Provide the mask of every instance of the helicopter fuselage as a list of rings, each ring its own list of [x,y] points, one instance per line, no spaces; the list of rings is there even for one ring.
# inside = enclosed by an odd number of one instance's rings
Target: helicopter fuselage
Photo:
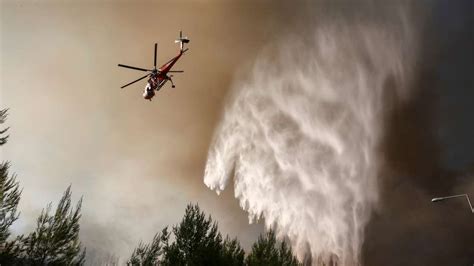
[[[164,84],[169,80],[171,80],[171,76],[168,76],[168,73],[184,52],[185,51],[180,51],[180,53],[175,57],[170,60],[158,69],[158,71],[153,71],[151,74],[146,86],[145,87],[143,95],[144,99],[151,100],[155,95],[155,91],[159,91]]]

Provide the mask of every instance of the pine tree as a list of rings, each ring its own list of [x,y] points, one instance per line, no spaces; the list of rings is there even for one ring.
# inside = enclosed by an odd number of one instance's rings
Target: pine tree
[[[82,200],[81,198],[77,204],[75,210],[71,207],[71,191],[69,186],[60,201],[53,216],[50,214],[51,208],[51,203],[42,211],[37,221],[37,226],[36,230],[23,240],[23,249],[22,258],[32,264],[41,265],[83,265],[85,257],[85,249],[81,249],[81,244],[79,240],[79,232],[80,228],[79,223]]]
[[[273,230],[269,230],[265,235],[260,235],[256,243],[252,247],[251,253],[247,256],[246,261],[247,266],[294,266],[300,265],[297,259],[293,256],[291,248],[283,241],[278,244]]]
[[[54,216],[50,215],[51,205],[44,209],[37,221],[37,229],[26,237],[22,235],[18,236],[13,240],[7,240],[10,236],[9,228],[19,217],[17,210],[21,195],[19,184],[16,180],[16,175],[9,175],[9,162],[2,162],[0,165],[0,265],[83,265],[85,256],[85,250],[82,250],[79,240],[79,223],[82,198],[78,203],[74,211],[71,207],[71,192],[69,187],[64,194],[56,210]],[[4,145],[7,141],[8,135],[4,136],[8,129],[0,130],[0,146]],[[0,125],[5,122],[7,114],[7,110],[0,110]]]
[[[9,128],[8,127],[0,131],[0,146],[4,145],[6,143],[9,136],[4,134],[8,131]],[[6,121],[8,109],[2,109],[4,110],[0,110],[0,124],[2,124]]]
[[[7,241],[10,235],[10,226],[18,219],[19,215],[17,208],[20,199],[21,193],[19,189],[19,185],[14,175],[9,175],[8,171],[9,167],[9,162],[2,162],[0,165],[0,257],[10,255],[10,256],[18,252],[17,244],[17,240]],[[0,258],[0,262],[2,259]]]
[[[168,229],[166,226],[161,233],[156,234],[150,244],[145,244],[142,242],[139,243],[139,245],[133,252],[130,259],[128,260],[127,265],[140,266],[147,265],[159,265],[160,257],[162,254],[164,249],[168,248],[168,242],[169,236]]]
[[[17,239],[7,241],[10,236],[10,226],[18,219],[19,215],[17,208],[20,200],[21,192],[19,188],[19,184],[16,180],[16,175],[9,175],[9,162],[5,161],[0,163],[0,264],[13,264],[16,257],[17,257],[19,250]],[[5,145],[9,136],[4,134],[7,132],[8,128],[0,130],[0,146]],[[7,109],[0,110],[0,125],[5,122],[7,115]]]
[[[223,265],[236,266],[242,266],[244,265],[245,253],[243,249],[241,247],[239,242],[237,238],[231,239],[227,236],[223,244],[223,250],[222,257],[223,255],[222,261]]]
[[[212,221],[210,216],[206,218],[204,212],[201,212],[198,205],[188,205],[185,211],[184,219],[178,225],[173,227],[173,231],[176,241],[169,246],[163,260],[163,264],[168,265],[222,265],[222,237],[218,230],[217,223]]]
[[[142,243],[135,249],[127,264],[132,265],[185,265],[189,266],[194,265],[218,265],[243,266],[245,254],[237,239],[231,239],[227,236],[224,242],[216,224],[209,215],[206,219],[205,213],[200,210],[198,205],[189,204],[185,210],[185,214],[181,222],[172,228],[172,233],[168,232],[168,228],[163,229],[161,233],[156,235],[151,243],[146,245]],[[170,243],[170,236],[174,241]]]

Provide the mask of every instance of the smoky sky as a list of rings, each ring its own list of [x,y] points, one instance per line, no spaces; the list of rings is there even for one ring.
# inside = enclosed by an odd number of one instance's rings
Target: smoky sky
[[[223,233],[238,237],[247,249],[262,230],[261,225],[248,225],[247,214],[239,209],[230,192],[218,197],[204,186],[202,178],[208,145],[225,95],[236,69],[250,60],[275,30],[273,9],[266,9],[263,5],[191,1],[175,3],[166,2],[74,3],[2,2],[1,26],[2,37],[1,46],[1,105],[10,108],[8,124],[11,137],[2,152],[2,159],[9,159],[22,187],[21,218],[14,226],[15,232],[26,232],[34,226],[35,218],[48,202],[56,202],[68,185],[72,185],[74,199],[84,196],[81,226],[81,239],[91,253],[111,253],[125,259],[140,239],[147,241],[165,226],[177,223],[182,216],[187,203],[197,203],[217,220]],[[176,68],[184,70],[185,74],[174,77],[176,89],[164,88],[151,103],[141,98],[144,82],[120,91],[120,86],[141,76],[140,72],[117,68],[118,63],[147,67],[151,66],[153,58],[153,43],[158,42],[158,61],[163,63],[178,52],[174,41],[180,29],[191,39],[189,52],[177,63]]]
[[[11,109],[8,124],[11,136],[0,158],[10,160],[23,189],[20,218],[14,229],[24,233],[33,227],[35,218],[48,202],[56,202],[66,187],[71,184],[75,199],[84,196],[81,238],[91,255],[112,253],[125,259],[140,239],[147,241],[164,226],[178,222],[187,202],[195,202],[218,220],[222,232],[238,237],[247,249],[262,230],[262,225],[248,225],[247,214],[239,208],[231,187],[218,197],[204,185],[202,180],[207,151],[233,81],[248,78],[248,66],[267,44],[293,34],[304,36],[318,23],[347,21],[351,19],[364,20],[383,24],[398,1],[300,1],[293,3],[282,1],[233,2],[229,1],[129,2],[53,2],[3,1],[1,5],[1,34],[0,105]],[[463,200],[431,204],[431,197],[473,192],[474,166],[474,127],[472,123],[473,81],[473,1],[419,1],[412,5],[410,16],[418,17],[419,46],[412,97],[407,103],[387,102],[384,136],[380,149],[385,163],[381,178],[381,203],[368,224],[363,249],[363,265],[471,265],[474,261],[473,217]],[[191,39],[189,52],[175,67],[186,72],[173,78],[177,88],[165,87],[150,104],[141,98],[142,83],[120,90],[120,86],[140,76],[137,72],[116,67],[118,63],[149,67],[152,63],[153,42],[158,41],[158,60],[162,63],[177,52],[173,41],[180,29]]]
[[[472,103],[474,99],[472,72],[474,68],[473,61],[473,1],[427,1],[429,10],[421,35],[421,49],[418,59],[419,63],[414,85],[415,95],[408,103],[397,105],[387,112],[387,134],[382,145],[387,166],[385,170],[381,194],[382,206],[374,215],[368,226],[364,252],[364,265],[471,265],[474,260],[474,243],[473,216],[466,201],[461,199],[435,204],[430,202],[431,197],[467,193],[472,194],[474,187],[472,165],[474,161],[474,152],[472,114]]]

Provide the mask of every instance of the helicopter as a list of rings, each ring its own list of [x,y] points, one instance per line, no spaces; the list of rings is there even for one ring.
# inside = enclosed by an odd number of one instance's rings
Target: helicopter
[[[121,89],[122,89],[139,81],[148,77],[147,85],[145,87],[143,95],[144,99],[152,101],[151,100],[155,95],[155,91],[159,91],[169,80],[172,84],[172,88],[175,88],[175,86],[172,79],[173,75],[169,75],[169,73],[182,73],[185,71],[179,70],[171,70],[174,65],[185,52],[188,51],[188,48],[184,49],[184,45],[190,42],[190,41],[187,37],[183,37],[182,31],[179,32],[179,38],[175,40],[175,43],[179,43],[180,49],[178,55],[174,57],[158,68],[156,67],[157,61],[157,43],[155,43],[154,50],[154,65],[153,69],[148,69],[131,66],[128,65],[118,64],[119,67],[122,67],[141,71],[145,72],[149,72],[144,76],[127,84],[122,86]]]

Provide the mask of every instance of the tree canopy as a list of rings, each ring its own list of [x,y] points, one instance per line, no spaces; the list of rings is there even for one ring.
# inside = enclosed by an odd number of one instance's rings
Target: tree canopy
[[[275,234],[271,230],[260,236],[247,257],[237,238],[223,237],[218,228],[218,223],[204,213],[197,204],[190,204],[186,207],[183,219],[169,230],[167,226],[154,236],[150,244],[140,242],[127,261],[127,265],[139,266],[158,265],[187,266],[216,265],[237,266],[250,265],[283,265],[288,266],[299,265],[290,248],[284,241],[280,242],[276,240]],[[6,161],[0,163],[0,265],[83,265],[85,261],[85,251],[79,239],[82,197],[73,208],[71,186],[67,188],[53,212],[51,203],[42,211],[37,220],[34,232],[11,237],[10,226],[19,218],[18,206],[22,192],[14,174],[9,173],[10,163]],[[8,128],[0,128],[0,146],[6,144],[9,136],[7,134]],[[0,110],[0,127],[6,120],[8,110]],[[111,264],[116,264],[117,260],[114,256]]]
[[[223,240],[221,233],[218,230],[218,224],[212,220],[211,216],[207,217],[200,209],[198,205],[189,204],[186,208],[184,217],[179,224],[175,225],[172,229],[172,234],[168,232],[167,227],[160,233],[155,236],[151,243],[146,245],[141,242],[128,261],[128,265],[235,265],[244,265],[244,252],[236,238],[232,239],[228,236]],[[170,237],[174,240],[170,243]],[[144,263],[145,261],[151,264]]]
[[[211,216],[206,216],[200,209],[198,205],[189,204],[186,208],[184,216],[180,223],[179,223],[172,228],[172,233],[169,233],[167,227],[160,233],[155,236],[150,244],[144,244],[140,242],[138,247],[134,251],[128,261],[128,265],[222,265],[241,266],[245,265],[252,266],[268,265],[273,266],[279,265],[286,266],[294,266],[301,265],[292,253],[291,247],[284,241],[277,241],[275,233],[271,230],[259,236],[257,242],[253,244],[251,251],[245,259],[245,253],[237,239],[226,236],[224,240],[218,229],[218,224],[212,220]],[[170,239],[175,240],[170,243]]]
[[[79,220],[81,216],[80,212],[82,203],[82,198],[78,202],[74,210],[71,206],[71,191],[69,186],[64,193],[56,209],[54,215],[50,214],[51,210],[51,203],[41,213],[37,220],[37,226],[35,231],[31,233],[22,241],[23,247],[23,256],[35,264],[48,265],[83,265],[85,257],[85,250],[82,249],[79,239]]]
[[[71,207],[71,191],[70,187],[67,188],[56,209],[55,213],[50,215],[51,209],[51,203],[41,213],[37,220],[37,226],[35,231],[26,236],[20,235],[11,240],[10,226],[18,219],[19,215],[17,209],[21,195],[21,191],[15,175],[9,174],[9,162],[0,162],[0,265],[83,265],[85,257],[85,249],[82,249],[79,239],[79,232],[80,228],[79,223],[82,198],[77,204],[75,209]],[[4,129],[0,129],[0,146],[6,144],[8,138],[5,134],[8,128]],[[0,125],[5,122],[7,114],[7,110],[0,110]]]
[[[19,215],[17,208],[20,200],[21,194],[18,181],[16,181],[16,176],[9,173],[10,162],[4,161],[0,163],[0,265],[2,261],[9,260],[14,257],[17,252],[19,252],[16,240],[10,241],[6,241],[10,236],[10,226],[18,219]],[[6,133],[8,128],[0,129],[0,147],[7,143],[8,136]],[[7,113],[7,109],[0,110],[0,126],[6,121]]]
[[[257,242],[253,244],[251,252],[246,259],[246,265],[253,266],[275,265],[294,266],[300,265],[297,259],[293,256],[292,251],[285,241],[278,242],[275,235],[274,230],[269,230],[264,234],[259,236]]]

